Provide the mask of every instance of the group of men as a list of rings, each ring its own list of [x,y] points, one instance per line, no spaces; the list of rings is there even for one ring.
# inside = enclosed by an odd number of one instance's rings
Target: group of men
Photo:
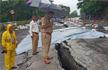
[[[40,24],[42,26],[41,29],[41,37],[43,52],[44,61],[47,65],[48,64],[50,63],[49,59],[51,59],[54,57],[49,57],[48,54],[50,47],[51,39],[51,35],[53,31],[52,25],[53,27],[53,22],[50,21],[50,20],[53,16],[54,15],[53,11],[48,11],[50,12],[47,12],[45,16],[43,18],[39,17],[38,21],[36,21],[36,17],[34,14],[32,17],[32,21],[30,23],[30,33],[32,40],[32,54],[35,55],[40,52],[37,52],[38,45],[39,35],[39,29],[38,25]],[[5,69],[7,70],[16,68],[15,66],[14,68],[15,54],[15,48],[17,48],[17,44],[18,44],[15,33],[13,30],[13,26],[10,24],[8,24],[7,29],[8,30],[3,33],[1,43],[3,47],[3,51],[5,54]]]

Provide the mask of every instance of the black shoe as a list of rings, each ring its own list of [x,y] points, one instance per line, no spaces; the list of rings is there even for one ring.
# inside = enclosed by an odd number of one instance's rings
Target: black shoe
[[[17,67],[13,67],[10,69],[17,69]]]
[[[3,50],[1,53],[6,53],[8,52]]]
[[[34,55],[38,55],[36,54],[40,52],[38,52],[31,54]]]
[[[20,63],[18,64],[17,65],[17,66],[21,66],[25,63]]]

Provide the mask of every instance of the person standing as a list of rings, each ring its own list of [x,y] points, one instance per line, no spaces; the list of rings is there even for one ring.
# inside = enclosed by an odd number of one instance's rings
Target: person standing
[[[41,16],[39,16],[39,21],[38,19],[40,26],[41,24]]]
[[[15,50],[17,47],[17,42],[18,44],[15,33],[13,30],[13,26],[10,24],[8,24],[7,27],[7,31],[4,32],[2,36],[1,43],[4,49],[3,50],[5,53],[5,70],[14,69],[18,67],[14,67],[15,57]]]
[[[38,19],[39,26],[39,30],[41,33],[41,17],[40,15]]]
[[[47,59],[52,59],[54,57],[49,57],[48,54],[50,47],[51,39],[51,35],[53,31],[52,25],[53,27],[53,22],[50,22],[50,19],[53,17],[54,13],[53,11],[48,11],[50,12],[46,13],[45,18],[44,16],[41,20],[42,25],[41,23],[42,26],[41,33],[42,46],[43,50],[43,54],[44,60],[46,64],[49,64],[51,62]]]
[[[29,29],[32,40],[32,54],[35,55],[38,53],[37,50],[39,37],[38,32],[39,34],[39,27],[38,27],[40,23],[40,20],[39,22],[40,18],[38,21],[36,21],[36,16],[34,14],[32,17],[32,21],[30,23],[30,31]]]

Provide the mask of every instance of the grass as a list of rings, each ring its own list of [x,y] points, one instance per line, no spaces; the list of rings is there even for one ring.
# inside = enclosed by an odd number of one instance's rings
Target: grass
[[[24,21],[17,21],[16,20],[17,26],[22,25],[24,25],[30,22]],[[0,23],[0,31],[4,31],[5,29],[4,25],[3,24],[5,23]],[[15,22],[15,21],[11,21],[11,22]]]
[[[17,25],[17,26],[22,25],[29,24],[31,20],[27,20],[25,21],[16,21]]]
[[[26,24],[25,21],[16,21],[18,27],[20,25],[25,25]]]
[[[3,23],[0,23],[0,31],[2,31],[6,28],[4,28]]]
[[[2,35],[2,34],[5,30],[5,28],[3,24],[4,23],[0,23],[0,40]],[[30,22],[28,21],[16,21],[18,27],[20,25],[24,25]],[[12,22],[14,22],[13,20]]]

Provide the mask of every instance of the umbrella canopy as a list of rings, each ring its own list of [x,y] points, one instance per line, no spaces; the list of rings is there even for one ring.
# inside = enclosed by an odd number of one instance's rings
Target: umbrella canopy
[[[59,17],[64,16],[68,16],[67,12],[68,14],[68,11],[64,10],[60,5],[52,4],[43,4],[39,6],[39,10],[46,13],[46,12],[51,11],[53,11],[55,16],[61,16]]]
[[[52,3],[48,0],[30,0],[24,4],[26,4],[26,5],[34,7],[39,7],[40,3],[45,3],[50,4]]]
[[[66,9],[64,7],[62,11],[60,11],[60,15],[65,16],[69,16],[69,11]]]

